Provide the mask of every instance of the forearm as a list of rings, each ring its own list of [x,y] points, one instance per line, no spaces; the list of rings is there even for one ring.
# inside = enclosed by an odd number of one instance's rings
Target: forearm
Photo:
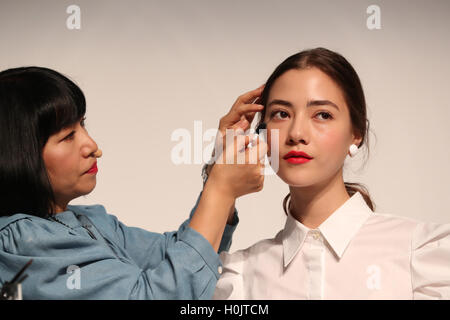
[[[228,215],[227,224],[232,224],[233,218],[234,218],[235,206],[235,201],[234,199],[233,203],[232,207],[231,207]],[[214,165],[214,163],[207,165],[206,168],[206,172],[208,176],[209,176]],[[214,158],[215,150],[213,150],[212,157],[213,158]]]
[[[216,252],[218,250],[226,223],[231,223],[234,215],[235,207],[235,199],[227,196],[222,192],[220,190],[214,182],[208,180],[205,185],[197,208],[192,217],[189,224],[190,227],[201,234],[204,238],[208,240]]]

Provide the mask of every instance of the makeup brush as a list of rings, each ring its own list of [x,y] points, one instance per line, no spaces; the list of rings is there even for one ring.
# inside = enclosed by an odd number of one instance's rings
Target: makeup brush
[[[258,126],[255,131],[256,131],[256,135],[254,139],[248,144],[248,148],[251,148],[255,146],[257,140],[259,136],[260,139],[264,139],[263,135],[259,135],[261,129],[262,130],[266,129],[267,125],[264,122],[259,125]]]

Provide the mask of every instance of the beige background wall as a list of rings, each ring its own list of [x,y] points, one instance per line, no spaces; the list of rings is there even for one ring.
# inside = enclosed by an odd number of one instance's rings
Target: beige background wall
[[[262,84],[277,65],[288,56],[303,49],[321,46],[340,52],[351,62],[359,74],[365,90],[371,124],[370,158],[364,167],[361,155],[346,164],[345,180],[367,184],[379,211],[435,222],[449,222],[450,156],[449,146],[450,94],[448,78],[450,74],[449,1],[264,1],[260,0],[234,1],[186,0],[168,1],[8,1],[0,0],[0,69],[34,64],[49,67],[70,76],[83,90],[87,98],[87,128],[104,153],[98,164],[97,187],[90,195],[73,200],[71,204],[102,204],[126,224],[160,232],[176,229],[189,213],[201,189],[200,164],[176,165],[171,162],[171,150],[177,144],[171,140],[172,131],[186,127],[194,136],[194,120],[202,120],[203,130],[216,128],[219,120],[230,108],[237,96]],[[285,217],[281,205],[288,188],[279,178],[267,177],[263,192],[238,199],[241,224],[235,235],[232,251],[248,246],[260,239],[274,236],[283,225]],[[373,3],[381,7],[381,30],[370,30],[366,27],[367,7]],[[66,7],[76,3],[81,9],[81,30],[68,30]]]

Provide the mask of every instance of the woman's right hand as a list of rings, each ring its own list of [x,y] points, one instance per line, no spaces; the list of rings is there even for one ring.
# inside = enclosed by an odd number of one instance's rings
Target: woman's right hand
[[[216,139],[216,145],[214,153],[214,158],[216,162],[209,173],[207,184],[212,185],[220,189],[222,194],[230,197],[234,200],[240,196],[262,190],[264,181],[264,156],[267,152],[267,146],[265,142],[258,140],[256,145],[249,149],[247,146],[251,138],[246,135],[244,140],[243,134],[249,127],[256,113],[263,110],[263,106],[254,102],[259,98],[265,85],[243,94],[239,96],[228,113],[220,119],[218,133]]]
[[[216,162],[212,168],[205,186],[205,188],[212,187],[220,192],[222,196],[234,200],[241,196],[262,190],[264,181],[264,157],[267,152],[267,144],[258,138],[255,146],[254,142],[252,148],[247,147],[252,138],[257,135],[246,136],[237,134],[234,129],[224,139],[223,149],[220,155],[216,158]]]

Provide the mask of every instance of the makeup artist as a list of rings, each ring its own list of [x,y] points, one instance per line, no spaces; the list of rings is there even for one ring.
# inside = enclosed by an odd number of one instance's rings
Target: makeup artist
[[[176,231],[160,234],[124,225],[102,205],[68,205],[71,200],[90,193],[95,188],[97,171],[101,167],[97,160],[103,154],[85,128],[86,103],[84,95],[78,86],[62,74],[50,69],[38,67],[25,67],[0,71],[0,214],[0,286],[10,279],[32,258],[32,263],[27,270],[28,277],[22,284],[23,299],[210,299],[221,272],[221,264],[218,253],[230,248],[232,235],[238,221],[235,199],[243,195],[262,190],[263,185],[262,162],[249,162],[250,150],[245,147],[247,165],[221,164],[210,165],[203,169],[204,186],[189,217]],[[262,106],[251,103],[263,92],[261,87],[239,97],[228,114],[220,120],[219,130],[223,135],[226,129],[248,128],[256,112],[261,110]],[[232,148],[222,148],[216,150],[219,157],[236,158],[237,152]],[[243,144],[236,140],[239,150],[249,143],[248,137]],[[262,141],[258,148],[266,148]]]

